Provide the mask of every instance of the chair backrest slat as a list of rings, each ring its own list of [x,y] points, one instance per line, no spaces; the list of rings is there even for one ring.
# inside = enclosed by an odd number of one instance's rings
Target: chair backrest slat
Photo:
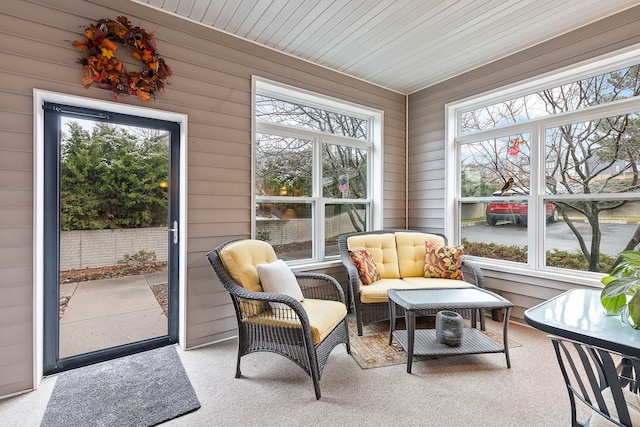
[[[635,407],[633,417],[630,412],[628,402],[630,393],[637,401],[637,382],[640,369],[640,360],[633,357],[619,355],[610,351],[583,343],[550,335],[569,395],[571,406],[572,426],[584,425],[577,420],[576,400],[581,401],[593,411],[592,417],[602,417],[616,425],[623,427],[633,426],[632,417],[638,427],[638,413]]]

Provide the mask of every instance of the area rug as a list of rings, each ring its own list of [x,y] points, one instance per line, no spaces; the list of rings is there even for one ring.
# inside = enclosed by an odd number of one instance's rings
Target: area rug
[[[53,391],[41,423],[41,427],[53,427],[98,426],[140,427],[153,426],[198,409],[200,404],[188,378],[176,350],[172,345],[64,372],[58,375]]]
[[[383,321],[368,325],[363,327],[363,336],[357,336],[357,327],[355,317],[349,317],[349,334],[351,350],[351,354],[362,369],[374,368],[407,363],[407,357],[406,353],[398,342],[394,339],[389,346],[389,321]],[[435,324],[434,317],[418,317],[416,323],[416,328],[435,328]],[[502,335],[486,329],[483,333],[502,346]],[[404,319],[398,319],[396,326],[397,330],[405,329],[404,323]],[[521,344],[509,339],[509,349],[521,347]],[[414,356],[414,360],[425,360],[429,358],[428,356]],[[466,324],[465,326],[469,326],[468,320],[465,320]]]

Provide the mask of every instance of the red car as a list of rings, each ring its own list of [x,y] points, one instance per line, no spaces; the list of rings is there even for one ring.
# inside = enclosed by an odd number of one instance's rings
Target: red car
[[[528,222],[528,205],[526,201],[520,202],[491,202],[486,205],[486,220],[487,224],[494,226],[500,221],[504,221],[521,224],[526,226]],[[548,222],[552,223],[558,221],[558,210],[556,205],[551,202],[546,202],[546,217]],[[526,193],[517,191],[510,191],[504,196],[521,195],[526,195]],[[501,191],[493,192],[493,196],[501,196]]]

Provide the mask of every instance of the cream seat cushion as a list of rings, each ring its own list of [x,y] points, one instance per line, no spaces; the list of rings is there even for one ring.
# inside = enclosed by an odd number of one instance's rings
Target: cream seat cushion
[[[360,301],[363,303],[379,303],[388,302],[388,296],[387,291],[390,289],[413,289],[415,287],[400,279],[384,279],[384,278],[366,286],[361,287],[360,292]]]
[[[623,394],[626,401],[632,425],[636,426],[640,426],[640,395],[632,392],[627,389],[623,389]],[[602,393],[608,409],[609,409],[613,419],[618,419],[617,413],[613,397],[609,388],[606,388]],[[615,425],[594,411],[589,424],[590,427],[610,427]]]
[[[272,247],[269,243],[263,241],[246,239],[248,240],[241,240],[228,244],[220,253],[220,258],[226,270],[235,282],[249,291],[258,292],[263,292],[256,264],[270,263],[276,261],[277,257]],[[256,314],[262,312],[265,308],[265,303],[261,301],[249,301],[245,300],[240,302],[242,312],[246,315]]]
[[[370,285],[361,287],[360,294],[360,299],[362,303],[379,303],[388,302],[388,295],[387,291],[390,289],[408,289],[445,287],[458,288],[474,287],[474,285],[464,281],[448,279],[416,277],[409,277],[401,279],[382,279],[377,281]]]
[[[360,249],[368,249],[376,264],[377,269],[381,276],[388,279],[399,278],[400,274],[398,266],[398,254],[396,248],[396,240],[394,234],[390,233],[373,234],[354,236],[347,238],[347,244],[348,250],[352,251]]]
[[[304,309],[309,319],[312,338],[314,345],[319,343],[327,337],[344,318],[347,314],[346,306],[342,302],[336,301],[313,299],[307,299],[300,303]],[[246,318],[245,322],[289,328],[301,328],[299,320],[293,311],[289,309],[289,314],[277,309],[277,315],[268,310],[258,315]]]
[[[443,236],[426,233],[414,232],[396,232],[395,234],[399,264],[399,272],[401,278],[412,277],[419,277],[424,276],[425,256],[426,258],[425,242],[428,241],[442,247],[445,243]]]
[[[450,279],[436,278],[414,277],[407,277],[402,279],[405,282],[409,284],[413,288],[431,288],[444,287],[459,288],[476,287],[472,284],[461,280]]]
[[[271,263],[277,260],[275,252],[270,244],[266,242],[257,240],[241,240],[227,245],[220,253],[220,257],[225,268],[236,282],[249,291],[258,292],[263,291],[256,265],[259,264]]]

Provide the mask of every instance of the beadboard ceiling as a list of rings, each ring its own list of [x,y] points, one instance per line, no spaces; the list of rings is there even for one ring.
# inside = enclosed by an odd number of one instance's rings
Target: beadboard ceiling
[[[401,93],[409,94],[577,28],[639,4],[639,0],[133,0],[203,24]]]

